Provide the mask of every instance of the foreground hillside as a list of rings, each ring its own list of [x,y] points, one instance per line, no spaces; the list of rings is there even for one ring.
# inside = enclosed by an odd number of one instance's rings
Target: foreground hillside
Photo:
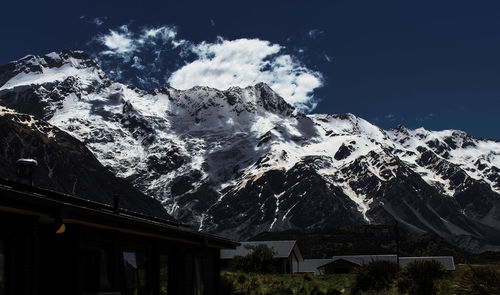
[[[236,239],[246,239],[261,232],[291,229],[324,229],[363,224],[389,224],[397,220],[402,226],[416,233],[432,232],[455,244],[472,251],[496,250],[500,241],[500,142],[476,138],[458,130],[430,131],[423,129],[409,130],[401,126],[391,130],[384,130],[352,114],[334,115],[304,115],[262,83],[244,88],[233,87],[223,91],[206,87],[197,87],[183,91],[166,86],[148,92],[110,80],[92,57],[82,52],[66,51],[40,57],[30,56],[0,67],[0,104],[41,118],[64,130],[85,144],[102,164],[146,194],[160,200],[173,216],[200,229]]]

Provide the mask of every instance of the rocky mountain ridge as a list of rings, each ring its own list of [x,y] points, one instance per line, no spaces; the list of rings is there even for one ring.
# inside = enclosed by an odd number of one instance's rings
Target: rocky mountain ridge
[[[499,141],[479,139],[457,130],[431,131],[423,129],[410,130],[401,126],[390,130],[384,130],[352,114],[331,115],[323,114],[306,115],[297,110],[263,83],[243,88],[234,87],[223,91],[205,87],[180,90],[165,86],[149,92],[111,81],[92,57],[82,52],[65,51],[40,57],[30,56],[0,67],[0,104],[39,117],[64,130],[84,143],[104,165],[116,175],[127,180],[144,193],[158,199],[173,216],[200,229],[243,240],[260,232],[299,228],[326,228],[357,224],[384,224],[395,220],[415,232],[433,232],[472,251],[495,249],[500,242],[500,146]]]
[[[0,178],[23,182],[38,187],[68,194],[77,197],[114,206],[114,196],[118,196],[118,206],[122,209],[156,217],[171,221],[175,221],[163,208],[159,202],[144,195],[125,181],[116,177],[100,164],[93,154],[82,144],[64,131],[43,121],[26,114],[19,113],[10,109],[0,106],[0,162],[2,166],[0,173]],[[30,159],[36,159],[37,166],[33,170],[31,180],[17,176],[17,162],[19,158]]]

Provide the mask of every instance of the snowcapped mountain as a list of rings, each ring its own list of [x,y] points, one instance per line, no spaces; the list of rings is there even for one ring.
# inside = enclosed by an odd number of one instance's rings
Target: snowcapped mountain
[[[169,220],[173,220],[158,201],[144,195],[125,181],[116,177],[104,167],[100,163],[95,157],[82,143],[58,128],[27,114],[22,114],[7,108],[0,106],[0,163],[2,167],[0,171],[0,177],[13,180],[17,178],[16,174],[17,160],[21,158],[36,158],[38,165],[32,176],[32,180],[36,186],[107,204],[113,206],[115,195],[119,196],[119,204],[120,208]]]
[[[476,138],[457,130],[431,131],[423,129],[409,130],[401,126],[391,130],[384,130],[352,114],[332,115],[305,115],[291,106],[263,83],[244,88],[235,87],[222,91],[205,87],[197,87],[182,91],[166,86],[148,92],[112,81],[102,71],[92,57],[82,52],[65,51],[40,57],[30,56],[0,67],[0,104],[38,117],[66,131],[86,145],[102,163],[117,176],[126,179],[144,193],[160,200],[173,216],[200,229],[239,239],[247,238],[260,232],[296,228],[324,228],[356,224],[387,224],[395,220],[416,232],[431,231],[470,250],[479,251],[496,248],[495,244],[500,244],[500,142]]]

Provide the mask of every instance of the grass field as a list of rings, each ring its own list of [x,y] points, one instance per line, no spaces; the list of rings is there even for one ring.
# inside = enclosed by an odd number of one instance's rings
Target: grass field
[[[222,273],[222,289],[226,292],[222,294],[252,295],[275,294],[302,294],[306,295],[311,294],[350,294],[349,288],[354,276],[353,274],[340,274],[334,275],[316,276],[309,274],[293,274],[289,275],[269,274],[257,274],[237,272],[230,272],[226,271]]]
[[[224,271],[221,275],[223,295],[235,294],[240,295],[272,295],[289,294],[312,295],[351,294],[351,287],[355,278],[355,274],[336,274],[332,275],[316,276],[308,274],[293,274],[289,275],[269,274],[255,274],[249,273]],[[438,294],[443,295],[481,294],[496,295],[500,295],[499,293],[490,294],[486,293],[463,292],[464,278],[467,278],[467,273],[471,271],[471,266],[465,265],[457,265],[457,270],[450,272],[442,279],[437,282]],[[400,294],[397,290],[396,283],[391,290],[380,293],[365,293],[368,294],[382,294],[395,295]],[[486,266],[478,265],[472,265],[472,268],[479,269]],[[499,280],[493,283],[500,283],[500,277]],[[493,267],[499,269],[498,265]]]

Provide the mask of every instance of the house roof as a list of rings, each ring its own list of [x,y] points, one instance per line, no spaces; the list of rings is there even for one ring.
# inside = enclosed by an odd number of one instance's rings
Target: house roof
[[[80,198],[73,197],[73,196],[1,179],[0,180],[0,211],[13,212],[25,215],[41,216],[48,220],[60,218],[67,224],[81,224],[92,227],[112,229],[143,236],[155,236],[162,239],[172,240],[218,248],[235,248],[239,243],[217,236],[196,231],[183,226],[178,223],[156,217],[143,214]]]
[[[274,250],[275,252],[274,258],[287,258],[291,255],[292,251],[296,245],[296,240],[286,240],[284,241],[253,241],[241,242],[240,246],[236,247],[236,249],[229,249],[221,250],[221,259],[232,259],[236,256],[244,256],[251,253],[253,250],[246,247],[250,246],[265,245]]]
[[[328,261],[321,265],[315,266],[319,269],[337,261],[342,260],[358,265],[360,265],[374,261],[389,261],[397,263],[397,255],[351,255],[347,256],[334,256]],[[399,257],[399,263],[401,267],[405,267],[410,263],[416,261],[436,261],[441,263],[446,270],[455,270],[455,266],[453,256],[432,256],[430,257]]]
[[[293,271],[296,272],[303,272],[319,274],[320,273],[318,269],[318,267],[324,265],[333,261],[333,259],[304,259],[304,260],[298,263],[297,262],[293,262]]]
[[[455,270],[455,267],[454,260],[453,256],[432,256],[430,257],[401,257],[399,258],[400,266],[404,267],[408,265],[409,263],[417,261],[436,261],[440,263],[447,270]]]
[[[326,266],[336,261],[340,260],[344,260],[357,265],[361,265],[367,263],[375,261],[390,261],[396,263],[397,263],[397,255],[393,255],[391,254],[389,255],[355,255],[337,256],[333,256],[331,260],[328,262],[322,265],[318,266],[318,268],[321,268]]]

